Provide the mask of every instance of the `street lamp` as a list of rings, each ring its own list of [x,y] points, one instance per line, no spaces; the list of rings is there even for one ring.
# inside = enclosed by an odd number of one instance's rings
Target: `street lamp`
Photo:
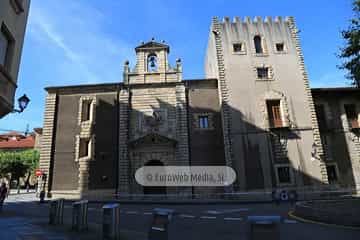
[[[30,101],[30,100],[26,95],[25,93],[24,95],[19,98],[18,99],[18,103],[19,109],[14,109],[13,112],[22,113],[25,109],[29,103]]]

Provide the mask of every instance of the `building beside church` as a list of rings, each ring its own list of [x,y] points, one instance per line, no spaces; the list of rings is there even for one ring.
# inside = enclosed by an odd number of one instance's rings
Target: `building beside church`
[[[0,3],[0,118],[13,111],[14,107],[14,99],[17,86],[17,82],[22,51],[26,27],[29,12],[30,0],[2,0]]]
[[[182,62],[178,58],[173,66],[168,61],[170,47],[163,42],[150,41],[135,48],[136,62],[134,69],[130,69],[129,62],[125,60],[122,83],[52,87],[46,87],[47,92],[40,162],[40,167],[47,176],[46,190],[55,197],[77,198],[94,195],[163,194],[175,195],[221,193],[225,191],[242,191],[315,186],[334,184],[340,186],[353,187],[360,182],[360,145],[358,129],[358,116],[360,111],[359,90],[351,88],[335,89],[310,89],[296,27],[293,18],[267,18],[263,20],[258,17],[254,20],[235,18],[233,22],[226,18],[222,21],[214,18],[211,26],[205,63],[205,79],[187,80],[182,78]],[[232,167],[238,176],[231,188],[215,187],[144,187],[136,183],[134,175],[137,169],[144,166],[226,166]],[[336,95],[342,100],[337,102],[332,98]],[[328,122],[327,128],[323,128],[323,120]]]

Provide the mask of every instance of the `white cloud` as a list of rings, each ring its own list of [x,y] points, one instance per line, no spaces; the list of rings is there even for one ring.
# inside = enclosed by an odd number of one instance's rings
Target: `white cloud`
[[[128,44],[105,32],[104,28],[108,22],[104,14],[89,5],[76,1],[67,0],[57,1],[52,0],[47,2],[35,0],[32,4],[29,20],[29,24],[28,28],[30,35],[51,49],[54,46],[61,51],[64,57],[63,64],[51,65],[55,61],[49,62],[49,68],[56,68],[64,73],[62,78],[73,78],[71,79],[62,79],[61,83],[50,83],[53,85],[57,85],[70,82],[74,84],[83,83],[94,83],[120,81],[121,62],[132,54],[132,50]],[[57,58],[55,62],[60,62]],[[69,68],[65,70],[64,66]]]

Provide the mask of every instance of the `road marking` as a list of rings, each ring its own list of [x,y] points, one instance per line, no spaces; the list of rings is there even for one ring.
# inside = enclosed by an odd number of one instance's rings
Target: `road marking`
[[[214,216],[201,216],[200,219],[216,219],[216,217]]]
[[[180,215],[179,216],[179,217],[184,218],[194,218],[196,217],[192,215],[182,214]]]
[[[243,219],[243,218],[229,217],[225,217],[224,220],[233,221],[242,221]]]
[[[138,214],[138,212],[136,211],[127,211],[126,214]]]
[[[216,215],[218,214],[233,213],[245,211],[249,211],[249,208],[240,208],[238,209],[221,210],[209,210],[204,213],[206,213]]]
[[[142,214],[147,215],[152,215],[154,213],[149,212],[145,212]]]
[[[294,224],[298,222],[294,220],[292,220],[286,219],[285,218],[284,223],[290,224]]]

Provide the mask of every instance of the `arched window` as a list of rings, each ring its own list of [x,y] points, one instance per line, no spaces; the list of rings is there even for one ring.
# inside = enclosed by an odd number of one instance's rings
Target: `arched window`
[[[260,36],[258,35],[257,34],[254,38],[254,42],[255,48],[256,53],[263,53],[262,41]]]
[[[152,71],[157,71],[158,69],[157,57],[156,54],[152,53],[154,54],[150,54],[147,59],[147,69],[149,72]]]

